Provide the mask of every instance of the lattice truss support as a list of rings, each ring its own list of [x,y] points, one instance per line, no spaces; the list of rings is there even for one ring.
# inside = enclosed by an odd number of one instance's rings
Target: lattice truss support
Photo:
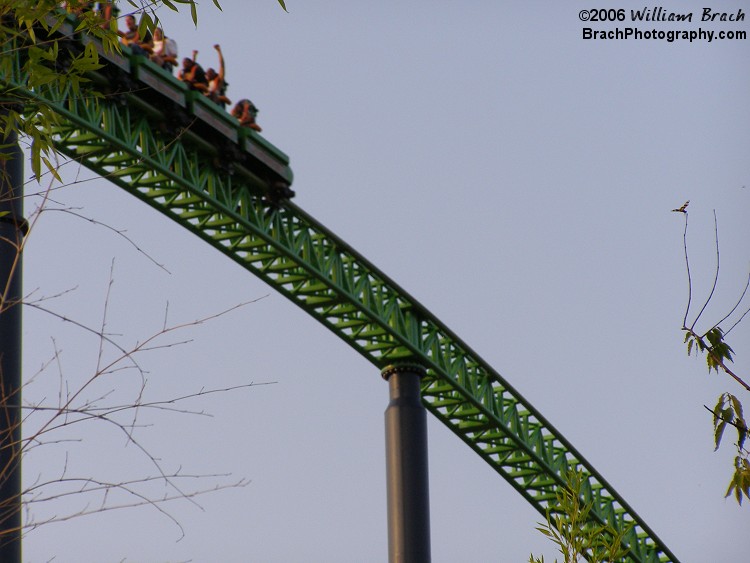
[[[53,134],[59,151],[144,201],[205,240],[307,311],[380,369],[399,360],[417,362],[428,370],[422,386],[425,407],[485,460],[542,514],[555,505],[556,492],[565,485],[567,471],[584,473],[583,500],[593,503],[592,518],[620,530],[632,526],[624,541],[630,550],[626,560],[647,563],[677,560],[635,512],[596,471],[517,391],[426,309],[349,246],[289,201],[274,207],[258,195],[258,179],[218,169],[213,157],[177,138],[160,134],[158,124],[149,122],[150,116],[116,100],[80,97],[47,89],[36,92],[21,92],[53,107],[61,119]],[[5,86],[23,87],[24,81],[17,76],[4,80]]]

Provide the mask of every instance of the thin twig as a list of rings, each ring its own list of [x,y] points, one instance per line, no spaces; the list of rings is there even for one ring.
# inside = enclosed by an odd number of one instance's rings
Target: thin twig
[[[687,319],[688,317],[692,299],[692,282],[689,263],[687,240],[688,220],[688,212],[684,212],[685,219],[685,223],[683,237],[684,252],[688,282],[688,298],[683,321],[683,326],[687,326]]]
[[[151,498],[131,487],[130,482],[118,483],[110,483],[97,481],[93,479],[83,479],[66,478],[60,483],[81,481],[95,486],[41,498],[38,502],[50,502],[71,494],[80,495],[99,492],[103,493],[102,503],[92,508],[88,505],[79,511],[65,516],[56,515],[41,521],[32,521],[25,524],[24,528],[30,531],[47,524],[63,522],[79,517],[111,511],[142,506],[151,506],[172,522],[180,531],[180,539],[184,538],[184,530],[178,519],[160,505],[176,500],[188,500],[201,510],[203,509],[194,499],[199,496],[225,489],[243,487],[249,484],[248,480],[242,479],[236,482],[191,492],[170,495],[166,494],[159,498]],[[121,491],[138,499],[132,502],[112,505],[107,504],[111,491]],[[159,476],[150,479],[134,480],[132,484],[136,484],[150,480],[160,480]],[[199,476],[187,475],[188,478],[219,477],[224,475],[211,475]],[[184,476],[180,474],[169,475],[173,480]]]
[[[90,217],[85,216],[70,209],[56,208],[47,208],[43,211],[48,212],[55,211],[62,212],[84,220],[94,225],[103,227],[111,231],[124,239],[140,253],[142,254],[154,264],[166,272],[172,274],[166,267],[151,256],[144,250],[132,239],[125,234],[126,230],[117,229],[105,223],[96,220]]]
[[[703,306],[699,312],[690,328],[692,331],[711,300],[717,286],[720,268],[720,257],[718,233],[718,223],[715,209],[713,212],[714,216],[715,232],[716,258],[716,266],[715,275],[711,291]]]
[[[102,337],[111,345],[121,352],[126,357],[129,353],[127,350],[121,346],[113,339],[101,334],[95,330],[75,320],[33,302],[23,302],[25,306],[33,308],[55,317],[64,322],[70,323],[98,337]],[[140,366],[134,361],[134,367],[140,370]]]
[[[750,308],[748,308],[732,326],[725,332],[725,336],[731,332],[731,330],[735,328],[744,318],[746,316],[750,313]]]

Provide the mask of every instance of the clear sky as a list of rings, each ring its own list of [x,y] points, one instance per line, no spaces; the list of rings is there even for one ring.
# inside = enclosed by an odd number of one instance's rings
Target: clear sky
[[[223,13],[203,1],[196,32],[187,13],[159,12],[182,57],[197,48],[204,68],[217,64],[212,45],[220,42],[226,57],[230,99],[253,99],[265,137],[291,156],[298,204],[363,254],[441,319],[517,388],[591,462],[684,563],[739,562],[750,552],[750,512],[723,496],[730,476],[731,446],[713,453],[710,415],[705,410],[723,390],[742,391],[723,377],[707,376],[703,360],[687,359],[680,330],[687,294],[682,242],[683,217],[669,211],[690,199],[690,247],[697,303],[708,293],[714,265],[712,210],[718,215],[722,264],[715,305],[705,312],[705,328],[724,314],[741,291],[750,267],[750,74],[750,41],[583,40],[581,28],[614,29],[612,24],[582,24],[579,10],[598,8],[644,8],[629,2],[298,2],[290,0],[285,14],[274,1],[223,0]],[[32,234],[25,258],[25,288],[37,296],[64,293],[46,306],[94,327],[100,326],[113,264],[106,328],[127,346],[160,330],[167,306],[170,323],[190,321],[250,300],[260,301],[166,339],[194,341],[139,357],[148,374],[146,397],[154,400],[247,383],[275,383],[186,403],[215,417],[143,412],[136,436],[172,471],[231,474],[250,484],[197,499],[203,510],[184,500],[166,506],[187,534],[150,506],[44,526],[26,537],[26,562],[381,562],[387,553],[383,412],[389,396],[378,370],[300,310],[233,262],[104,179],[93,179],[56,191],[53,204],[121,230],[165,270],[112,231],[65,212],[44,212]],[[553,561],[555,548],[533,529],[541,516],[453,434],[429,417],[432,561],[521,562],[532,552]],[[49,444],[31,453],[24,466],[26,481],[57,476],[77,474],[115,481],[154,473],[144,458],[113,429],[91,423],[59,436],[86,440]],[[57,398],[61,372],[74,386],[96,368],[99,340],[40,312],[25,310],[25,370],[28,378],[59,349],[59,360],[27,387],[26,398]],[[664,3],[665,11],[693,12],[693,22],[620,23],[644,31],[750,31],[750,23],[700,23],[705,2]],[[112,401],[132,399],[141,381],[136,372],[120,372],[101,381],[90,397],[115,389]],[[750,375],[750,320],[728,338],[738,354],[737,370]],[[82,508],[73,498],[37,514],[70,512]],[[735,13],[743,3],[714,1],[710,9]],[[66,181],[92,177],[68,163],[64,168]],[[187,487],[209,487],[223,479],[207,479]],[[41,202],[30,197],[27,212]]]

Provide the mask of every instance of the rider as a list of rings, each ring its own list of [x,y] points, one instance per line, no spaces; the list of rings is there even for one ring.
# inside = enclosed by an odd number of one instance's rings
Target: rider
[[[232,101],[225,96],[228,84],[225,79],[225,64],[220,45],[216,44],[214,47],[218,54],[219,58],[219,72],[217,73],[213,68],[209,68],[206,72],[206,78],[208,82],[208,88],[204,95],[223,108]]]
[[[231,115],[238,119],[241,126],[250,128],[258,132],[262,131],[261,127],[255,121],[258,111],[257,107],[248,99],[241,99],[232,110]]]

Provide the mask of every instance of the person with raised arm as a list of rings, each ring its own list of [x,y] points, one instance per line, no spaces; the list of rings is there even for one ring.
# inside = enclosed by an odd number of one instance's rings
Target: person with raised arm
[[[206,79],[205,72],[201,66],[196,61],[198,51],[194,49],[192,58],[184,58],[182,62],[182,68],[178,76],[179,80],[183,81],[190,89],[199,91],[205,93],[209,87]]]
[[[226,96],[226,88],[229,86],[225,79],[225,61],[219,44],[215,44],[213,48],[217,51],[219,58],[219,72],[217,73],[213,68],[209,68],[206,72],[206,78],[208,82],[208,88],[205,93],[208,98],[223,108],[232,102]]]

